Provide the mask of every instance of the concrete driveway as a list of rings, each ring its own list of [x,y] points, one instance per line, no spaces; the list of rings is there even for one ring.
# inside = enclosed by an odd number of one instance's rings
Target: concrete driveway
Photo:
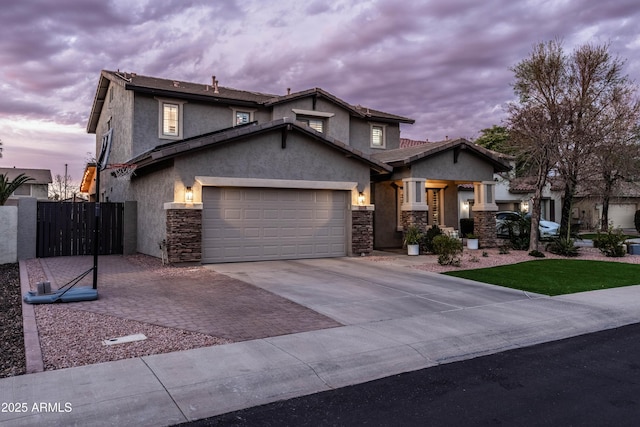
[[[400,266],[392,266],[358,258],[324,258],[320,259],[219,264],[207,266],[218,272],[257,286],[318,312],[346,325],[354,325],[471,308],[541,297],[535,294],[475,282]]]

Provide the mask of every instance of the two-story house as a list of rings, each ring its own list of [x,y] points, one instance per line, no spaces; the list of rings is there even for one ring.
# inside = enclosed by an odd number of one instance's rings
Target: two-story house
[[[220,86],[214,77],[209,84],[198,84],[102,70],[86,130],[96,134],[96,153],[109,146],[108,163],[136,166],[130,179],[115,179],[109,169],[101,172],[100,201],[137,201],[137,251],[156,256],[165,244],[170,262],[197,261],[205,263],[239,261],[325,257],[368,254],[376,247],[401,246],[403,228],[410,223],[450,225],[457,227],[457,183],[475,183],[478,213],[484,209],[490,222],[493,209],[493,172],[509,169],[501,159],[465,140],[445,141],[424,147],[400,148],[400,124],[413,124],[412,119],[350,104],[319,88],[277,95],[231,89]],[[89,189],[97,168],[88,166],[82,186]]]
[[[4,168],[0,168],[0,174],[6,176],[9,181],[12,181],[21,174],[32,178],[14,191],[7,201],[7,205],[17,205],[19,199],[25,197],[32,197],[41,200],[47,200],[49,184],[53,183],[51,171],[47,169]]]

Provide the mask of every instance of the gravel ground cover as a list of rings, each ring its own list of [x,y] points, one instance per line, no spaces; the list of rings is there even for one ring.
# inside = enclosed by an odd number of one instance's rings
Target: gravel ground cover
[[[548,252],[544,252],[546,258],[535,258],[528,255],[528,251],[518,251],[512,250],[507,254],[500,254],[499,249],[488,248],[490,249],[469,250],[465,248],[461,260],[461,264],[459,267],[451,266],[442,266],[437,263],[437,257],[433,255],[421,255],[416,258],[411,268],[438,273],[460,270],[466,270],[493,267],[503,265],[543,259],[566,259],[565,257],[559,256]],[[628,255],[624,257],[617,258],[607,257],[602,254],[598,249],[590,247],[583,247],[575,259],[619,262],[640,264],[640,256],[636,255]],[[372,256],[364,259],[374,262],[388,263],[392,264],[397,261],[397,257],[391,256]]]
[[[25,374],[25,358],[22,313],[20,289],[19,270],[18,264],[4,264],[0,266],[0,326],[0,377],[6,377]]]

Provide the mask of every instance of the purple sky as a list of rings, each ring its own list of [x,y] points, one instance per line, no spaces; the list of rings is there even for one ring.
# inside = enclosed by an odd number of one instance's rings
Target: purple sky
[[[158,77],[208,83],[215,74],[222,86],[280,94],[319,86],[348,102],[410,117],[417,123],[402,126],[402,137],[435,141],[450,137],[477,138],[479,130],[503,122],[505,103],[513,98],[511,67],[528,55],[534,43],[560,38],[568,52],[584,42],[611,43],[611,52],[627,60],[625,73],[640,83],[640,4],[635,0],[559,0],[537,1],[492,0],[370,1],[314,1],[282,0],[270,2],[255,0],[232,1],[188,0],[24,0],[3,2],[0,18],[0,130],[4,149],[0,167],[50,168],[54,174],[63,174],[65,162],[69,164],[69,174],[78,182],[96,137],[86,133],[87,120],[101,69],[119,70]]]

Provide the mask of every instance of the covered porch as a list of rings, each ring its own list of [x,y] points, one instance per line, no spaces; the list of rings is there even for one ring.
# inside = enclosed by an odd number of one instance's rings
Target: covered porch
[[[418,225],[423,231],[435,225],[450,233],[460,229],[460,218],[467,218],[472,209],[474,219],[474,233],[479,235],[483,246],[487,247],[495,245],[495,213],[498,209],[495,194],[496,183],[493,178],[495,172],[503,172],[509,170],[509,165],[500,158],[498,154],[462,139],[437,143],[427,143],[417,147],[403,148],[379,154],[377,158],[393,166],[394,170],[391,175],[372,183],[372,201],[376,207],[374,218],[374,247],[380,249],[402,247],[403,233],[409,225]],[[460,202],[459,186],[473,187],[473,200],[469,203]],[[469,192],[464,195],[468,198]]]

